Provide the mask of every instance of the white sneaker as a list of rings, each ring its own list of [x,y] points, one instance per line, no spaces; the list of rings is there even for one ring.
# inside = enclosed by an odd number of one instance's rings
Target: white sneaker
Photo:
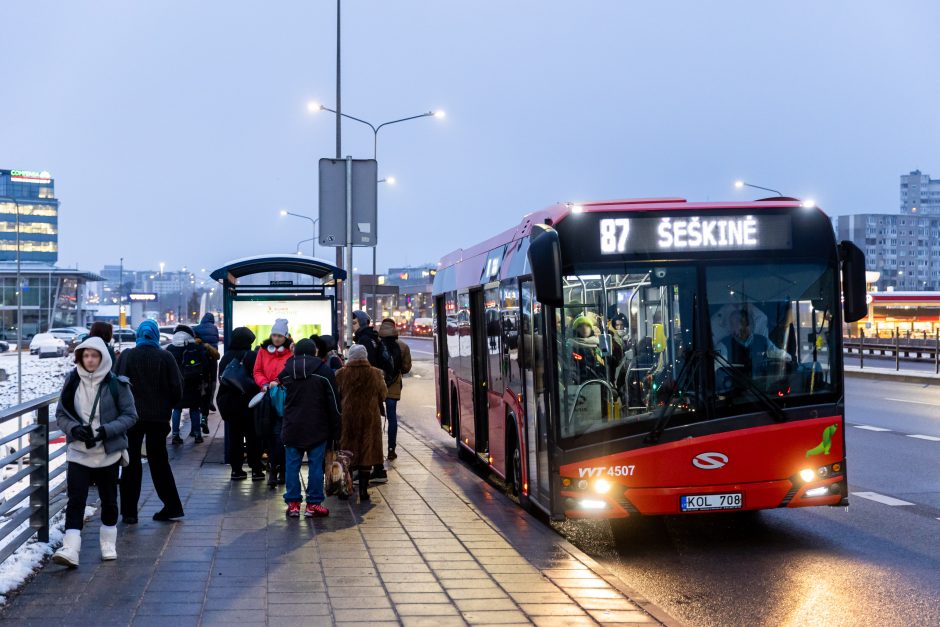
[[[102,525],[100,528],[100,537],[101,557],[103,561],[117,560],[116,544],[117,530],[117,526],[106,526]]]
[[[80,530],[74,529],[67,530],[63,540],[63,544],[54,554],[52,559],[55,563],[74,568],[79,566],[79,556],[81,548],[81,539]]]

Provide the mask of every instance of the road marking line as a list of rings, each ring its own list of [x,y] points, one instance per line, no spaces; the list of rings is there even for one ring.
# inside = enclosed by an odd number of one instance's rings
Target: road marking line
[[[878,432],[884,432],[891,431],[890,429],[872,426],[864,425],[852,425],[856,428],[873,431]]]
[[[885,400],[918,404],[936,407],[940,407],[940,405],[933,403],[906,399],[894,398],[885,397]]]
[[[932,441],[936,441],[940,442],[940,437],[924,435],[915,434],[911,434],[906,436],[908,437],[925,440]]]
[[[850,492],[851,495],[874,501],[892,506],[913,506],[914,503],[909,502],[873,492]]]

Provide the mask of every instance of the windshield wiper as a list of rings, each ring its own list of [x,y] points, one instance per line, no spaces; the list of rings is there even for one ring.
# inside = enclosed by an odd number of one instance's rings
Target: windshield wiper
[[[673,399],[678,391],[685,386],[685,380],[695,372],[695,368],[704,357],[706,353],[700,349],[696,349],[691,351],[682,366],[672,388],[666,397],[659,416],[654,425],[644,440],[647,443],[657,443],[674,414],[676,406],[672,404]]]
[[[739,372],[729,360],[714,350],[710,350],[709,355],[718,363],[724,367],[730,377],[737,383],[748,390],[763,403],[772,415],[776,422],[783,422],[787,420],[786,415],[780,407],[768,397],[764,391],[754,384],[752,380]]]

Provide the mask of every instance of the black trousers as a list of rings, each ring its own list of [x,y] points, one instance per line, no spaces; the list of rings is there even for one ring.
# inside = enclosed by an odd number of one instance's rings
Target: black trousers
[[[201,396],[199,406],[204,421],[206,420],[215,401],[215,395],[218,378],[218,361],[212,360],[210,367],[212,373],[204,390]]]
[[[136,517],[138,513],[138,505],[142,483],[141,445],[146,437],[148,463],[153,484],[158,496],[168,511],[182,511],[182,506],[168,457],[166,439],[170,431],[170,422],[140,422],[135,424],[127,433],[129,444],[129,465],[123,469],[120,484],[121,514],[126,517]]]
[[[242,471],[244,452],[247,451],[247,460],[249,468],[256,470],[262,469],[261,455],[262,443],[260,439],[255,433],[252,416],[240,416],[226,422],[228,428],[229,442],[228,459],[233,471]]]
[[[112,465],[100,468],[93,468],[72,462],[68,462],[66,474],[68,502],[66,508],[66,529],[82,529],[89,488],[93,484],[97,486],[99,498],[101,503],[101,520],[103,525],[112,526],[116,524],[118,519],[117,496],[118,473],[119,461]]]

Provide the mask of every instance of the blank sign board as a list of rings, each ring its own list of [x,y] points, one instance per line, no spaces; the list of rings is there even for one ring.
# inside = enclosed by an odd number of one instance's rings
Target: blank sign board
[[[347,237],[346,215],[347,211],[347,161],[343,159],[332,159],[324,158],[319,160],[319,243],[323,246],[345,246]],[[352,245],[360,247],[374,247],[377,242],[377,162],[373,160],[363,160],[353,159],[352,167]]]

